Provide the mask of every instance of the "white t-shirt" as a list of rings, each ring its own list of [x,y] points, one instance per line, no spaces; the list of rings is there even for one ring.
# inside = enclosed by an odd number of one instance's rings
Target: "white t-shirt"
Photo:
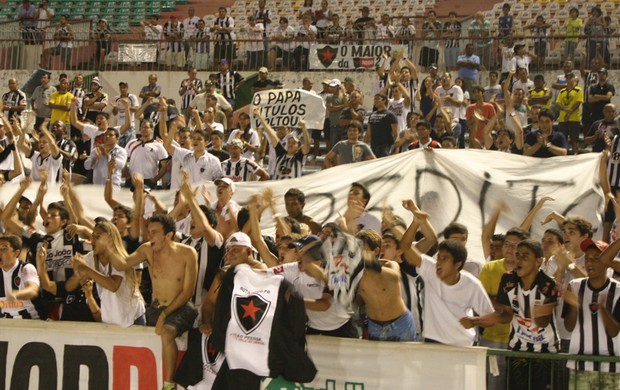
[[[121,102],[122,97],[120,95],[113,98],[116,105],[117,111],[117,125],[120,126],[124,125],[126,113],[125,104]],[[139,107],[140,105],[138,99],[135,95],[130,93],[127,97],[130,103],[130,107]],[[135,120],[134,113],[130,112],[131,116],[130,117],[131,124],[131,128],[135,128]]]
[[[228,139],[227,143],[233,142],[231,141],[236,138],[245,139],[246,142],[256,147],[260,147],[260,141],[257,133],[254,129],[250,129],[247,139],[243,136],[243,130],[237,129],[232,131]],[[242,154],[242,156],[253,161],[255,160],[254,156],[254,152],[246,149]],[[241,136],[237,135],[241,132]]]
[[[63,158],[61,153],[55,159],[51,154],[44,158],[41,155],[39,151],[33,151],[30,159],[32,163],[31,168],[31,174],[32,178],[36,181],[40,181],[40,170],[47,170],[48,174],[47,181],[48,185],[55,185],[57,182],[57,177],[62,164]]]
[[[171,190],[177,189],[181,181],[182,175],[181,169],[186,169],[189,173],[189,178],[190,184],[199,184],[208,181],[214,181],[223,176],[221,166],[219,159],[210,153],[206,152],[196,160],[194,152],[180,147],[174,146],[175,149],[172,160],[177,163],[172,166],[179,169],[173,170],[171,174]],[[176,185],[173,189],[172,184]]]
[[[104,288],[97,284],[97,289],[100,299],[100,308],[103,323],[114,324],[126,327],[131,326],[137,318],[145,314],[145,305],[137,286],[131,286],[129,281],[125,276],[125,271],[119,271],[112,267],[111,264],[105,265],[100,263],[96,265],[93,252],[89,252],[84,258],[86,263],[92,268],[106,276],[111,276],[116,275],[121,277],[122,281],[117,291],[113,292]]]
[[[405,99],[406,98],[402,97],[398,100],[394,99],[390,99],[388,105],[388,110],[393,112],[397,118],[397,122],[399,126],[399,132],[408,128],[407,121],[407,116],[411,110],[411,106],[407,107],[405,104]]]
[[[460,346],[472,346],[477,333],[474,328],[466,329],[459,322],[462,317],[472,316],[474,311],[481,316],[494,312],[491,302],[481,282],[469,273],[461,271],[459,281],[454,285],[447,285],[436,276],[436,261],[423,253],[421,261],[421,266],[416,269],[425,282],[424,315],[424,337],[446,344]]]
[[[305,298],[312,299],[320,299],[323,295],[325,287],[324,283],[313,278],[304,272],[299,270],[299,263],[296,262],[279,265],[268,270],[272,275],[283,275],[285,280],[294,285],[296,290]],[[339,304],[332,299],[329,309],[325,311],[315,311],[306,309],[306,313],[308,318],[308,326],[317,330],[329,331],[337,329],[344,325],[350,318],[348,312]]]
[[[446,102],[445,98],[448,96],[458,101],[463,102],[464,98],[464,94],[461,88],[456,85],[454,85],[447,90],[440,86],[436,88],[435,92],[438,93],[442,101],[443,107],[447,110],[452,113],[453,118],[458,119],[462,116],[461,111],[465,111],[466,107],[457,106]]]

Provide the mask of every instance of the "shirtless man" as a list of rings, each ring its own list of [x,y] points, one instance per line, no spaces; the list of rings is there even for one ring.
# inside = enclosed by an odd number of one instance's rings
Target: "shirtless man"
[[[198,313],[189,301],[193,295],[197,277],[197,252],[190,246],[174,242],[175,228],[175,221],[169,215],[155,215],[149,219],[147,228],[149,241],[141,245],[136,252],[123,259],[108,250],[114,269],[124,270],[134,266],[146,260],[150,269],[153,289],[153,303],[146,311],[147,325],[156,327],[156,334],[161,335],[165,372],[164,385],[163,390],[171,390],[177,387],[172,381],[174,376],[177,360],[177,349],[175,338],[191,328]],[[105,242],[97,242],[97,246],[111,248],[109,244]],[[99,240],[106,240],[106,236]]]
[[[373,340],[390,341],[414,341],[416,333],[415,324],[412,314],[406,307],[401,295],[400,270],[398,263],[388,260],[377,260],[382,246],[380,235],[371,229],[361,230],[357,235],[364,243],[365,270],[359,284],[358,299],[366,303],[369,321],[368,328],[369,338]]]

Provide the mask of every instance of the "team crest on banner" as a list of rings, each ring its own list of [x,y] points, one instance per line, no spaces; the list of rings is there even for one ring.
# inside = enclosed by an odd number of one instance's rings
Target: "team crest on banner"
[[[336,58],[338,53],[338,49],[330,46],[328,45],[329,46],[325,46],[322,48],[317,48],[317,51],[318,57],[321,63],[326,68],[328,68],[333,62]]]
[[[242,330],[247,334],[251,333],[260,326],[265,317],[265,313],[269,310],[271,303],[266,300],[258,294],[245,296],[234,295],[234,313],[237,323]]]

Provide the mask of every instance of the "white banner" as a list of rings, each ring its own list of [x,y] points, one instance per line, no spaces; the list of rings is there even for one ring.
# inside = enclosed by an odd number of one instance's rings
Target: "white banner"
[[[469,228],[468,247],[471,259],[482,261],[483,257],[480,241],[481,231],[495,205],[500,201],[507,201],[512,211],[502,214],[495,231],[502,232],[520,224],[531,208],[544,195],[555,197],[555,201],[547,202],[535,219],[532,232],[534,238],[539,238],[549,225],[541,226],[539,221],[552,211],[571,216],[580,215],[590,220],[595,228],[600,226],[603,198],[598,179],[599,155],[594,153],[556,158],[542,159],[481,150],[438,150],[431,152],[417,150],[375,160],[340,166],[295,179],[281,181],[237,183],[233,199],[244,206],[249,196],[265,188],[271,188],[277,200],[276,212],[286,215],[283,195],[292,187],[302,190],[306,196],[305,213],[321,223],[334,221],[346,208],[348,190],[351,183],[358,182],[365,184],[372,194],[368,207],[373,214],[380,218],[382,209],[387,206],[407,221],[411,221],[411,214],[401,207],[402,200],[412,198],[422,209],[430,214],[430,220],[439,234],[447,224],[455,221],[462,223]],[[103,200],[103,188],[98,186],[76,186],[76,190],[89,215],[111,217],[112,212]],[[0,190],[0,198],[6,203],[16,189],[16,185],[4,185]],[[163,191],[156,194],[171,210],[174,196],[172,191]],[[113,196],[124,204],[132,205],[131,192],[124,190]],[[49,188],[44,204],[60,199],[58,188]],[[268,213],[262,218],[265,231],[273,228],[273,222]],[[36,192],[36,185],[27,191],[33,196]],[[211,195],[215,198],[213,185],[209,184]]]
[[[272,89],[258,92],[254,94],[250,108],[251,122],[253,128],[260,127],[260,123],[254,115],[254,108],[259,108],[262,116],[268,122],[271,127],[283,126],[292,127],[299,127],[298,123],[300,119],[305,119],[307,129],[323,129],[326,110],[325,104],[323,100],[319,95],[300,89]]]
[[[149,63],[157,61],[157,43],[145,43],[143,44],[120,44],[119,47],[118,62],[124,63],[141,62]]]
[[[310,69],[317,70],[375,70],[380,63],[384,53],[390,58],[395,51],[404,50],[404,58],[409,58],[409,51],[407,45],[384,43],[377,42],[373,44],[365,44],[361,45],[355,44],[329,45],[314,43],[310,43],[309,62]]]
[[[0,319],[0,363],[5,365],[5,377],[1,377],[0,388],[29,389],[152,390],[161,387],[162,369],[161,341],[152,327],[133,326],[125,328],[97,323],[58,322]],[[427,389],[485,390],[485,368],[486,348],[471,347],[465,348],[431,344],[384,342],[333,338],[324,336],[307,336],[309,352],[319,372],[313,382],[303,386],[303,390],[350,390],[418,388]],[[276,381],[266,380],[262,387],[268,390],[278,390],[291,387],[278,386]]]

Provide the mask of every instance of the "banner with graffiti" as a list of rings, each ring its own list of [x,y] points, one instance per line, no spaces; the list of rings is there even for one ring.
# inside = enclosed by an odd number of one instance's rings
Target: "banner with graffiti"
[[[380,64],[384,53],[390,58],[395,51],[404,50],[404,58],[409,58],[408,45],[403,45],[378,42],[372,44],[349,44],[337,45],[310,43],[309,62],[310,69],[317,70],[356,70],[360,69],[373,70]]]
[[[533,237],[539,238],[549,225],[542,226],[539,222],[553,210],[565,215],[581,215],[598,227],[603,204],[603,196],[599,186],[598,175],[599,155],[595,153],[555,158],[542,159],[481,150],[437,150],[432,152],[416,150],[385,158],[335,167],[295,179],[282,181],[237,183],[233,199],[243,206],[251,195],[265,188],[270,188],[277,200],[276,212],[285,215],[284,196],[287,190],[294,187],[304,192],[306,196],[304,213],[311,216],[320,223],[333,221],[346,210],[347,196],[351,183],[360,182],[367,186],[371,194],[368,209],[380,219],[383,208],[389,208],[409,222],[413,216],[402,207],[402,199],[414,199],[421,209],[429,213],[432,224],[439,233],[451,222],[457,221],[466,225],[469,230],[468,248],[472,259],[483,259],[480,238],[482,229],[494,207],[502,200],[509,205],[510,211],[501,215],[496,231],[503,232],[514,226],[518,226],[541,197],[550,196],[556,200],[547,202],[535,219],[532,229]],[[112,212],[103,200],[103,189],[98,186],[76,186],[75,189],[89,215],[111,217]],[[156,196],[171,210],[174,199],[173,191],[155,191]],[[0,190],[0,198],[6,203],[16,189],[16,185],[4,185]],[[132,205],[131,192],[123,190],[114,194],[114,198],[127,205]],[[270,212],[264,212],[261,225],[267,232],[274,227]],[[49,188],[45,203],[61,199],[57,188]],[[34,184],[27,192],[34,198],[37,188]],[[213,183],[208,183],[211,197],[215,198]]]

